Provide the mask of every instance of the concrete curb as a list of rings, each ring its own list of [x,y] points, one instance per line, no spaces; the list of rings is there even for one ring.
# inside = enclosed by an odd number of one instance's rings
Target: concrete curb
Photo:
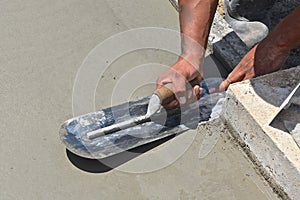
[[[268,125],[278,112],[280,105],[293,89],[299,81],[300,73],[300,65],[299,67],[281,71],[239,83],[233,84],[229,87],[226,98],[223,111],[221,117],[230,129],[233,137],[236,138],[245,151],[248,156],[256,166],[258,170],[280,196],[286,199],[300,199],[300,150],[290,134]]]

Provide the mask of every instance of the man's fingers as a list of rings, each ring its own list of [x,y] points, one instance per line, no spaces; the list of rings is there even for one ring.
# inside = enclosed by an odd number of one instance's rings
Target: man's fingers
[[[163,105],[166,109],[171,109],[180,105],[182,105],[195,102],[196,101],[201,98],[203,91],[203,87],[202,89],[199,85],[195,85],[192,89],[188,89],[186,92],[188,98],[187,98],[183,100],[182,99],[174,100],[167,104]],[[181,97],[178,98],[182,98],[182,95]],[[184,102],[186,103],[181,103]]]
[[[161,78],[161,77],[157,79],[156,84],[156,88],[158,89],[169,83],[172,83],[172,81],[168,79],[164,78]]]
[[[203,91],[203,90],[199,85],[195,85],[193,88],[193,93],[197,100],[201,98]]]
[[[227,79],[223,81],[218,87],[210,89],[209,92],[209,93],[213,94],[212,93],[222,92],[226,90],[229,86],[231,84],[229,80]]]
[[[180,104],[186,104],[187,100],[187,93],[186,88],[187,90],[186,85],[186,79],[182,76],[178,74],[175,75],[177,76],[175,80],[177,81],[175,82],[173,82],[173,92],[174,92],[176,97]]]
[[[224,91],[228,88],[231,83],[228,79],[225,79],[219,86],[219,90],[220,92]]]

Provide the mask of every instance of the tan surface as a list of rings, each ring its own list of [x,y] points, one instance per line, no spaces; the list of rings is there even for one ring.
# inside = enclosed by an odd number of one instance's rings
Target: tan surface
[[[219,0],[218,8],[217,8],[219,13],[224,17],[225,16],[224,5],[224,0]]]
[[[38,199],[162,199],[274,199],[275,197],[255,173],[251,166],[244,158],[241,152],[225,138],[220,140],[209,156],[202,160],[198,159],[199,147],[198,138],[184,155],[172,165],[159,171],[145,174],[131,174],[114,170],[104,173],[94,174],[85,172],[73,166],[66,156],[65,149],[58,139],[58,132],[60,124],[72,116],[72,89],[76,73],[86,55],[99,43],[113,34],[130,28],[144,26],[158,26],[178,29],[177,14],[167,1],[155,0],[150,1],[142,0],[125,2],[114,0],[85,1],[73,0],[60,1],[32,0],[22,1],[18,0],[0,1],[0,26],[0,93],[1,143],[0,147],[1,171],[0,200],[21,199],[29,200]],[[114,85],[116,68],[126,72],[130,67],[139,62],[147,62],[150,58],[166,64],[174,61],[174,56],[155,51],[151,53],[141,52],[143,56],[133,53],[122,61],[122,67],[110,68],[104,78],[106,85],[100,85],[106,90],[100,90],[102,93],[96,95],[98,107],[110,105],[109,95]],[[139,167],[149,163],[138,162],[143,158],[151,164],[151,160],[147,158],[146,154],[119,166],[124,168],[132,166]],[[179,142],[183,141],[192,134],[185,134],[173,140]],[[139,90],[149,94],[153,87],[149,87],[147,92]],[[152,151],[163,148],[161,146]],[[122,102],[127,99],[118,99]]]

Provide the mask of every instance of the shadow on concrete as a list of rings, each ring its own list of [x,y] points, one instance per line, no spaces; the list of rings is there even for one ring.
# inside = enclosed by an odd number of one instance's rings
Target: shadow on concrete
[[[297,85],[299,82],[300,69],[297,67],[290,69],[294,71],[280,71],[280,73],[272,73],[261,76],[250,80],[251,85],[256,94],[266,102],[273,105],[277,107],[280,107],[285,100],[290,94]],[[261,78],[265,76],[268,76],[265,78]]]
[[[73,153],[68,150],[66,150],[66,154],[70,162],[77,168],[86,172],[93,173],[103,173],[108,172],[113,169],[133,159],[154,148],[158,146],[175,137],[177,135],[172,135],[167,137],[160,140],[149,143],[121,153],[102,159],[90,159],[82,157],[79,156]]]
[[[223,79],[227,77],[229,73],[227,70],[216,57],[213,53],[208,56],[206,56],[204,60],[204,64],[202,65],[204,77],[204,79],[211,78],[223,78]]]

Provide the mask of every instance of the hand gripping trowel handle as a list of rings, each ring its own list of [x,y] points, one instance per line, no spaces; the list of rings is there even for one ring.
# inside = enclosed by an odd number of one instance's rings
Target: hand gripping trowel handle
[[[168,83],[155,91],[153,95],[151,96],[146,115],[141,116],[131,119],[118,123],[99,129],[94,131],[88,132],[84,138],[84,139],[88,139],[90,140],[95,139],[102,136],[114,133],[118,131],[126,129],[143,123],[149,122],[151,121],[150,117],[161,107],[159,106],[167,104],[170,102],[175,99],[175,95],[172,91],[173,84],[169,83]],[[159,99],[156,101],[151,101],[155,98]],[[150,112],[148,111],[151,110]]]

